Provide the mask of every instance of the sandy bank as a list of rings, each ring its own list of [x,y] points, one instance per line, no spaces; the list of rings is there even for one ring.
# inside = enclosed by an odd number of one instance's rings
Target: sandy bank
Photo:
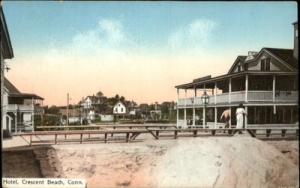
[[[40,163],[42,176],[49,177],[84,178],[87,180],[89,188],[94,187],[116,187],[120,186],[137,187],[204,187],[264,187],[293,186],[298,187],[299,182],[298,177],[298,157],[299,153],[297,141],[277,141],[267,142],[244,136],[237,136],[233,137],[214,137],[182,138],[175,140],[148,140],[144,142],[130,143],[86,144],[73,144],[55,145],[47,149],[43,148],[34,148],[34,155]],[[14,172],[8,170],[6,174]]]

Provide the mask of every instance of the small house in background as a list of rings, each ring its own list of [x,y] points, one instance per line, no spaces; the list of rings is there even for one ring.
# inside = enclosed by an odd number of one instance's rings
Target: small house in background
[[[99,104],[100,104],[100,99],[97,97],[93,95],[94,96],[88,96],[80,102],[83,109],[83,118],[84,116],[87,120],[91,120],[90,121],[95,119],[95,106]]]
[[[117,102],[113,108],[113,114],[116,115],[125,115],[126,113],[126,109],[125,105],[121,102],[119,102],[121,101]]]

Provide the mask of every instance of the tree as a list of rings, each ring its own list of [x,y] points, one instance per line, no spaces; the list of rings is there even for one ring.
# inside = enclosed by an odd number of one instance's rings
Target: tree
[[[48,109],[48,105],[45,109],[45,114],[59,114],[59,107],[58,107],[54,105],[52,106],[49,108]]]
[[[99,99],[100,98],[104,96],[103,92],[99,91],[96,93],[96,95]]]

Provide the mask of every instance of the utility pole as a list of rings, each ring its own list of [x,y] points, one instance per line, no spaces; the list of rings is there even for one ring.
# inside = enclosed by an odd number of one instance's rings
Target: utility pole
[[[67,119],[66,124],[68,127],[69,121],[69,93],[67,93]]]

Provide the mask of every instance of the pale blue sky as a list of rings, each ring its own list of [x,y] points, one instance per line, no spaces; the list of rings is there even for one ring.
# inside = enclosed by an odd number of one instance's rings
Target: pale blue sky
[[[214,76],[226,73],[238,55],[246,55],[248,51],[259,51],[262,47],[293,48],[293,22],[297,21],[297,2],[94,2],[57,2],[51,1],[41,2],[3,1],[3,7],[14,51],[15,57],[10,64],[11,70],[6,76],[24,92],[34,92],[46,98],[45,104],[64,104],[66,93],[70,93],[75,103],[84,96],[95,93],[100,90],[110,97],[117,93],[140,103],[171,100],[176,100],[176,92],[173,86],[191,81],[192,79],[210,74]]]
[[[292,47],[292,28],[290,24],[297,20],[297,7],[295,2],[266,2],[262,3],[252,2],[183,2],[33,2],[17,2],[4,2],[4,8],[14,47],[18,52],[18,48],[27,48],[28,44],[39,49],[49,42],[65,43],[71,41],[73,36],[78,32],[93,28],[101,18],[116,19],[121,21],[124,26],[124,30],[134,36],[138,44],[146,45],[150,47],[157,48],[164,46],[171,32],[196,19],[208,19],[217,24],[217,29],[212,42],[207,44],[210,48],[220,49],[231,46],[235,47],[239,44],[243,46],[258,48],[262,46],[269,46]]]

